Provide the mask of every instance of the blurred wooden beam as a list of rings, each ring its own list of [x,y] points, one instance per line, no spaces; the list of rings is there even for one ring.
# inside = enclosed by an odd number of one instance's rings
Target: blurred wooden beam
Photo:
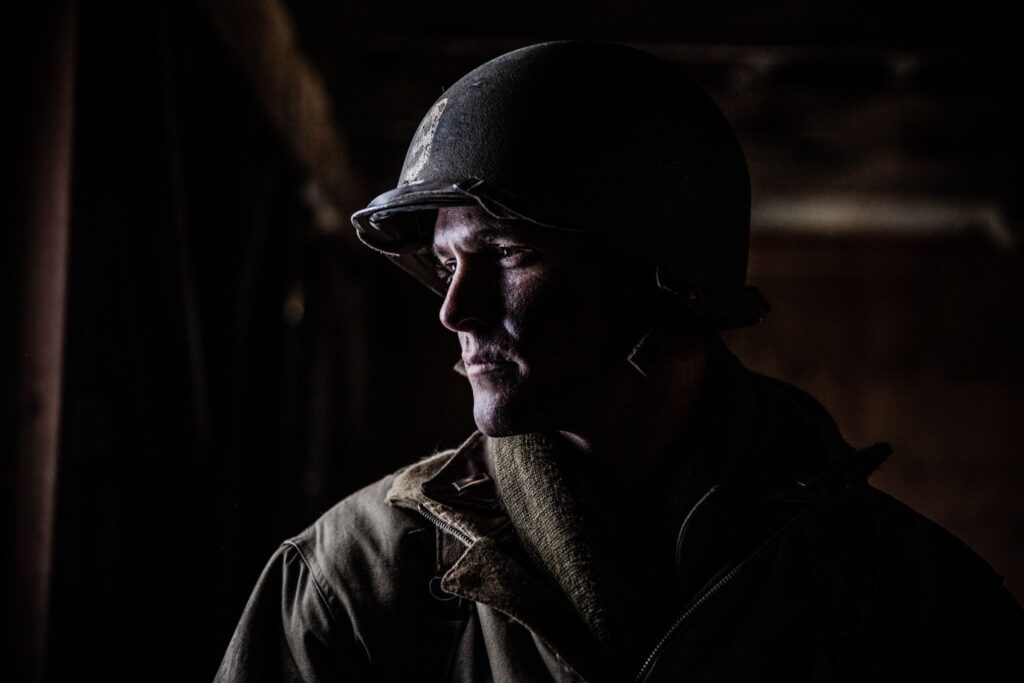
[[[286,7],[277,0],[205,0],[203,4],[207,15],[230,55],[241,68],[260,103],[300,167],[308,174],[309,184],[305,196],[313,211],[318,228],[326,232],[339,232],[345,242],[357,243],[355,232],[348,227],[348,215],[367,202],[359,174],[351,158],[344,132],[336,127],[333,102],[321,76],[297,43],[295,25]]]
[[[0,256],[0,268],[10,289],[3,301],[6,318],[0,363],[5,381],[0,450],[4,569],[3,602],[4,659],[9,681],[41,681],[45,679],[56,499],[67,262],[70,215],[76,3],[72,0],[54,0],[33,5],[27,17],[11,20],[19,26],[17,63],[22,64],[8,99],[16,150],[4,160],[13,167],[11,194],[2,203],[14,216],[5,226]]]
[[[995,247],[1004,250],[1013,250],[1019,246],[1019,239],[1010,224],[1003,207],[991,201],[941,200],[931,197],[914,198],[897,195],[876,195],[847,194],[839,195],[776,196],[755,203],[752,209],[752,229],[757,235],[778,234],[806,234],[828,237],[851,236],[880,236],[934,238],[958,234],[977,233],[983,236]]]

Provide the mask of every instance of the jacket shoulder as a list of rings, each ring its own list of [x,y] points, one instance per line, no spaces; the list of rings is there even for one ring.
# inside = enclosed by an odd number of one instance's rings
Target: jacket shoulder
[[[892,495],[868,483],[853,510],[855,514],[870,525],[870,530],[879,543],[897,550],[902,550],[900,556],[907,561],[920,561],[920,552],[925,552],[928,557],[933,557],[937,554],[947,557],[951,555],[979,557],[962,541],[941,525]]]
[[[371,666],[385,680],[408,680],[412,674],[401,667],[437,667],[435,651],[427,648],[404,660],[377,657],[391,650],[389,642],[417,643],[417,615],[426,615],[432,605],[427,588],[436,555],[433,532],[415,511],[392,506],[387,495],[396,479],[419,462],[379,480],[345,497],[299,534],[285,541],[270,559],[256,585],[226,653],[217,676],[218,683],[248,681],[368,679]],[[440,636],[420,637],[428,642]]]
[[[434,526],[418,512],[405,494],[450,459],[457,449],[450,449],[435,453],[402,468],[352,493],[333,506],[302,532],[286,541],[283,547],[298,554],[308,568],[311,579],[332,613],[372,631],[376,626],[387,630],[393,623],[418,611],[431,612],[433,599],[428,589],[437,567],[437,547]]]
[[[285,545],[292,545],[304,555],[309,555],[335,558],[340,554],[359,552],[376,555],[393,554],[395,539],[416,527],[415,520],[407,510],[394,508],[387,500],[387,493],[397,476],[407,468],[402,468],[348,495],[325,512],[311,525],[295,536],[285,541]]]
[[[321,586],[332,609],[351,610],[356,607],[345,596],[375,596],[383,600],[393,594],[396,583],[405,582],[406,575],[421,565],[431,566],[435,550],[432,528],[416,511],[395,504],[389,494],[397,481],[402,481],[408,473],[451,453],[442,452],[400,469],[352,493],[334,505],[303,531],[285,542],[303,557],[315,579]]]
[[[1024,611],[1004,584],[1003,577],[983,558],[953,533],[894,497],[873,487],[867,487],[860,510],[875,547],[867,559],[874,565],[875,580],[867,593],[876,615],[878,632],[888,632],[892,642],[900,642],[910,651],[917,651],[941,679],[953,672],[978,680],[1001,670],[1021,671],[1021,663],[1015,654],[1024,638]]]
[[[889,494],[869,485],[863,497],[861,513],[866,516],[882,553],[881,558],[888,567],[902,567],[909,571],[916,571],[923,582],[922,586],[932,585],[933,590],[941,590],[953,582],[972,581],[988,584],[1001,584],[1004,578],[984,559],[966,543],[945,527]]]

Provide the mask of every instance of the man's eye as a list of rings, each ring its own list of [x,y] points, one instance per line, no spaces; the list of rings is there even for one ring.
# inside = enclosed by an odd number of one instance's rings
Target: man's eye
[[[495,252],[500,259],[504,260],[513,257],[527,254],[530,250],[526,248],[517,246],[503,246],[499,245],[494,248]]]
[[[456,268],[456,261],[453,260],[449,261],[435,261],[435,270],[437,277],[445,283],[450,284]]]

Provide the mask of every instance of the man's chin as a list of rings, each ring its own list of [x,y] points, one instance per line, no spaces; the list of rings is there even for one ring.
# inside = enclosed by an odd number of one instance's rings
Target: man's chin
[[[541,427],[536,420],[531,420],[520,411],[514,410],[512,406],[501,403],[476,400],[474,404],[474,420],[479,431],[490,437],[501,437],[538,431]]]
[[[508,420],[498,419],[491,415],[481,415],[474,413],[474,420],[479,431],[490,437],[501,437],[524,433],[529,431],[522,426]]]

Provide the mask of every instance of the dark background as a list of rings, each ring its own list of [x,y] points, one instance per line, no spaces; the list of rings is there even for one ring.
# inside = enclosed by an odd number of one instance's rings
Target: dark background
[[[458,443],[472,430],[470,390],[450,366],[458,359],[458,342],[437,322],[438,297],[356,243],[346,216],[392,185],[418,119],[447,86],[475,65],[515,47],[556,38],[601,38],[638,45],[679,65],[707,88],[734,124],[748,154],[754,189],[750,277],[774,306],[763,325],[729,334],[726,341],[752,368],[790,380],[821,399],[855,446],[887,439],[896,451],[872,481],[950,529],[993,564],[1019,599],[1024,598],[1022,294],[1019,71],[1009,18],[983,2],[944,11],[933,4],[792,0],[772,3],[602,2],[549,3],[236,1],[44,3],[11,17],[4,58],[11,75],[5,163],[14,172],[4,191],[4,390],[5,619],[17,680],[210,680],[261,567],[281,540],[299,531],[344,495],[409,461]],[[643,94],[610,85],[608,97],[643,100]]]

